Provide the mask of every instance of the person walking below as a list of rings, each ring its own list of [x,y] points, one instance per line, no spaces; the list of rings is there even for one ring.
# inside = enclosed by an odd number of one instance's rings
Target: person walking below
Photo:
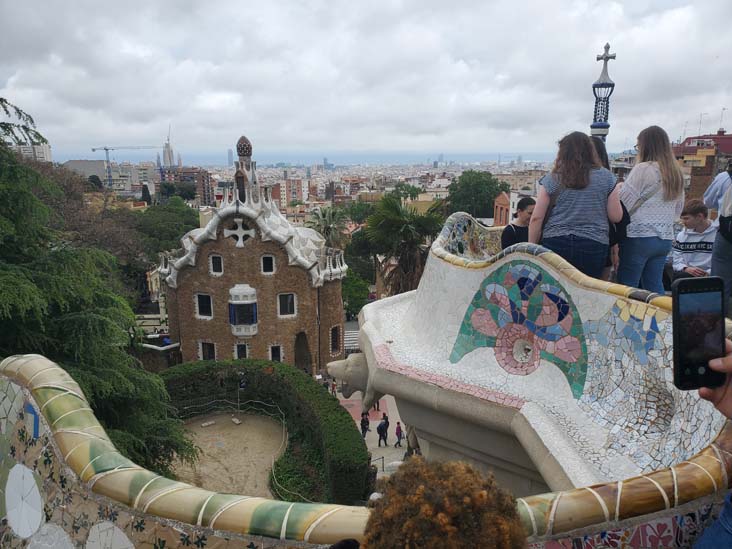
[[[637,287],[656,293],[663,294],[663,270],[674,236],[674,223],[682,212],[684,200],[683,175],[674,157],[667,133],[659,126],[651,126],[639,132],[637,145],[638,151],[636,164],[627,177],[620,192],[620,198],[630,213],[630,223],[627,228],[627,238],[621,243],[618,282],[626,286]]]
[[[331,394],[335,397],[337,397],[337,383],[334,379],[331,384]]]
[[[370,423],[369,419],[368,414],[367,412],[363,412],[361,415],[360,426],[362,434],[362,436],[365,440],[366,434],[370,429]]]
[[[529,225],[529,242],[539,243],[561,256],[584,274],[596,278],[601,276],[608,254],[609,234],[609,221],[615,223],[622,219],[622,208],[613,175],[609,170],[602,168],[596,151],[589,137],[581,132],[572,132],[559,141],[559,149],[552,172],[541,179],[535,208]]]
[[[377,427],[378,441],[378,446],[381,447],[382,439],[384,443],[384,446],[388,446],[387,441],[387,428],[386,423],[382,420]]]
[[[535,201],[532,197],[524,196],[517,202],[517,210],[514,216],[514,221],[505,227],[502,233],[501,240],[501,246],[503,250],[512,245],[523,242],[528,242],[528,226],[534,209]]]
[[[401,447],[401,441],[403,437],[403,433],[402,428],[399,421],[397,421],[395,432],[395,433],[397,440],[395,447]]]
[[[385,444],[387,443],[388,431],[390,423],[387,415],[384,411],[384,413],[382,413],[382,423],[383,421],[385,425],[384,440]]]

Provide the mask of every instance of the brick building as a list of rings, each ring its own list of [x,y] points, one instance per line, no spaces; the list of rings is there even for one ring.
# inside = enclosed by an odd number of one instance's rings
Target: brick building
[[[243,136],[237,144],[238,160],[234,188],[226,193],[222,203],[205,227],[191,231],[182,238],[183,248],[181,257],[168,261],[161,271],[165,281],[171,341],[179,344],[183,361],[207,359],[256,358],[288,362],[312,374],[343,355],[343,309],[340,283],[347,270],[342,251],[326,247],[323,237],[312,229],[294,226],[279,212],[279,204],[273,200],[270,187],[261,186],[257,180],[256,163],[251,160],[251,143]]]
[[[686,199],[701,198],[715,176],[725,169],[728,160],[732,158],[732,134],[728,134],[721,128],[716,134],[709,134],[698,136],[688,137],[673,147],[675,156],[685,173],[689,175],[689,184],[686,194]]]
[[[508,225],[510,221],[510,198],[509,194],[505,192],[501,192],[494,201],[494,210],[493,214],[494,220],[494,226],[499,226]]]

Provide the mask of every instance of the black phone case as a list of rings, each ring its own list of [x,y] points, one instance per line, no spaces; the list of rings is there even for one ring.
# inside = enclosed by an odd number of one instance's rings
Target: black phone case
[[[715,388],[723,385],[726,379],[726,374],[707,369],[706,373],[702,375],[695,373],[688,376],[683,373],[681,368],[680,341],[680,334],[684,327],[680,325],[679,296],[681,286],[701,285],[710,286],[714,284],[719,286],[721,310],[720,314],[724,320],[725,315],[723,293],[723,280],[717,277],[702,277],[698,278],[687,278],[676,280],[672,285],[673,359],[673,383],[679,390],[693,390],[705,387]],[[724,331],[721,342],[723,354],[725,349],[724,342]]]

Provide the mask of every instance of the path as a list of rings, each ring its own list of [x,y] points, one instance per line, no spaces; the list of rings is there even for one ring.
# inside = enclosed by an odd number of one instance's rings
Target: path
[[[378,477],[387,476],[396,470],[403,459],[407,449],[406,439],[402,439],[402,447],[393,447],[396,442],[395,430],[397,421],[401,420],[394,398],[390,395],[386,395],[379,402],[379,411],[375,411],[373,407],[369,410],[370,430],[365,438],[368,451],[372,454],[372,463],[378,467]],[[360,392],[354,393],[348,400],[338,391],[338,397],[342,406],[348,410],[360,431],[360,420],[362,397]],[[384,412],[388,415],[390,423],[387,440],[389,447],[378,446],[378,436],[376,429]],[[402,431],[406,430],[402,422]]]
[[[195,444],[201,448],[201,455],[196,465],[179,464],[175,467],[175,471],[180,480],[208,490],[220,492],[272,498],[268,483],[273,458],[276,459],[286,447],[286,431],[279,421],[263,416],[240,413],[235,416],[243,422],[238,426],[232,422],[233,413],[214,413],[203,416],[198,416],[186,422],[186,428],[191,434]],[[213,425],[201,428],[201,423],[215,421]]]

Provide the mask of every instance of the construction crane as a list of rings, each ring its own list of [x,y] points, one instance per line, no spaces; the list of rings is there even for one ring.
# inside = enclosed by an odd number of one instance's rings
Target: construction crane
[[[112,147],[106,146],[102,146],[90,149],[94,152],[101,150],[105,150],[106,160],[107,184],[108,188],[112,188],[112,176],[110,160],[109,155],[109,150],[118,150],[122,149],[126,150],[151,149],[160,149],[164,147],[158,146],[116,146]]]

